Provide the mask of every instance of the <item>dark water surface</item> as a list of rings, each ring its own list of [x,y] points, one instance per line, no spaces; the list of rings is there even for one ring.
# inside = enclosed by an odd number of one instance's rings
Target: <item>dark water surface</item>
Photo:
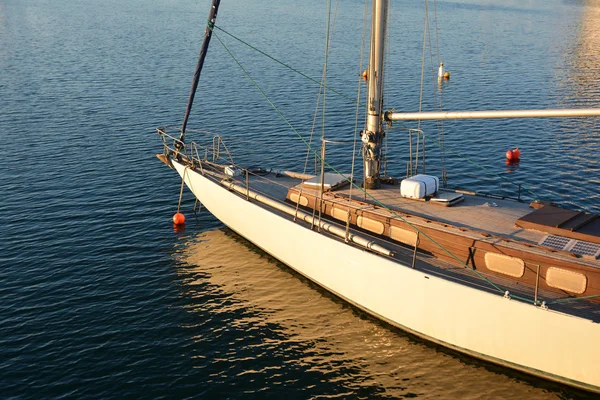
[[[170,219],[177,207],[180,181],[154,157],[161,147],[153,127],[181,122],[210,1],[139,0],[94,2],[79,0],[0,0],[0,241],[0,398],[186,398],[374,398],[378,397],[546,399],[580,397],[581,393],[442,352],[374,322],[292,273],[227,230],[206,211],[193,218],[193,197],[186,191],[181,205],[188,218],[186,230],[175,232]],[[453,77],[443,88],[444,109],[484,109],[600,107],[600,4],[595,1],[469,1],[437,3],[439,51]],[[507,179],[522,183],[540,198],[559,200],[565,205],[600,212],[600,126],[597,119],[581,120],[477,121],[444,123],[446,145],[486,168],[486,172],[447,152],[450,185],[515,194]],[[240,163],[302,170],[305,156],[287,150],[302,146],[235,64],[218,41],[213,42],[190,125],[222,133],[241,153]],[[324,3],[317,1],[223,0],[218,25],[318,80],[323,65],[325,20]],[[389,82],[389,106],[411,111],[418,109],[424,6],[417,1],[393,1]],[[303,136],[310,132],[318,87],[220,33],[216,33]],[[363,2],[350,0],[340,2],[330,54],[328,84],[353,98],[357,93]],[[350,139],[354,132],[354,108],[346,99],[328,97],[327,137]],[[406,169],[406,132],[395,129],[390,135],[389,171],[398,176]],[[524,156],[519,166],[506,167],[503,152],[519,145]],[[437,83],[425,82],[424,109],[433,109]],[[335,149],[329,158],[338,167],[351,156],[345,149]],[[440,168],[439,154],[428,146],[428,169]],[[434,124],[423,124],[426,134],[438,136]]]

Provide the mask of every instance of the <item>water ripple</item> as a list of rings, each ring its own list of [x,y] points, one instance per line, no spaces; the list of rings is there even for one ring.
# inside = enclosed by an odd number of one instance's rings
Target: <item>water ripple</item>
[[[186,190],[181,206],[188,218],[186,229],[174,231],[170,218],[177,208],[180,180],[153,157],[161,148],[153,127],[181,122],[209,2],[159,0],[151,4],[141,0],[103,2],[7,0],[0,3],[0,56],[3,144],[0,148],[0,377],[3,398],[179,398],[202,397],[237,398],[403,398],[576,398],[579,393],[447,354],[374,322],[279,266],[265,254],[239,240],[209,214],[191,215],[195,199]],[[583,2],[540,1],[478,2],[463,0],[438,3],[441,52],[453,79],[443,86],[444,109],[599,106],[598,51],[599,8]],[[542,198],[560,199],[564,204],[600,212],[599,128],[596,120],[462,122],[444,123],[447,145],[498,175],[487,179],[467,161],[451,155],[447,159],[451,185],[515,194],[507,179],[524,184]],[[240,164],[304,170],[304,146],[215,41],[206,64],[190,124],[223,134]],[[318,80],[324,53],[322,3],[312,0],[301,2],[257,0],[251,3],[235,0],[223,2],[219,25]],[[388,81],[391,108],[418,110],[423,15],[421,4],[398,0],[393,6],[393,23]],[[305,139],[310,136],[319,88],[216,32]],[[350,0],[340,7],[329,62],[329,86],[355,98],[360,51],[363,2]],[[327,100],[326,137],[347,140],[355,133],[353,101],[331,95]],[[402,177],[407,163],[407,131],[393,130],[389,136],[389,173]],[[332,148],[328,159],[341,170],[352,157],[347,148]],[[520,146],[524,157],[516,169],[504,165],[505,149]],[[438,83],[425,85],[424,109],[435,109]],[[439,170],[438,153],[428,144],[428,169]],[[427,134],[436,137],[436,124],[421,124]]]

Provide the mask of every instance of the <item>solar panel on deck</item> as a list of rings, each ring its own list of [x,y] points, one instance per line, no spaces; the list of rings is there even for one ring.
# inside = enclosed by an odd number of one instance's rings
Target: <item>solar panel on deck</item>
[[[596,258],[600,258],[600,245],[559,236],[551,235],[547,235],[539,244],[550,248],[556,250],[568,251],[581,256],[591,256]]]
[[[600,252],[600,245],[585,242],[577,241],[576,242],[571,249],[572,252],[577,254],[584,255],[593,256],[597,258]]]
[[[549,247],[556,250],[564,250],[567,245],[571,242],[571,239],[563,237],[552,235],[547,235],[543,240],[540,244],[540,245],[544,246]]]

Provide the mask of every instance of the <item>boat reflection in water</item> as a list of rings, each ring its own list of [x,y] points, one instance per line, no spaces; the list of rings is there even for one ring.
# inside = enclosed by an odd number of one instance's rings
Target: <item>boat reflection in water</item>
[[[400,332],[372,320],[285,267],[228,229],[204,232],[184,243],[175,254],[181,262],[180,274],[184,277],[183,295],[190,304],[185,309],[195,312],[194,321],[204,325],[202,334],[194,333],[195,349],[197,367],[216,372],[208,378],[217,389],[219,384],[244,386],[265,384],[270,387],[254,387],[255,391],[282,390],[301,390],[309,397],[334,393],[352,395],[403,397],[408,395],[421,397],[434,395],[446,398],[480,398],[484,392],[495,398],[554,398],[548,391],[530,385],[554,385],[528,377],[529,383],[522,382],[522,375],[504,376],[511,371],[496,367],[492,371],[473,360],[468,361],[440,352],[439,348],[417,342]],[[225,334],[237,331],[233,340]],[[208,352],[206,343],[213,343]],[[215,343],[222,347],[217,351]]]

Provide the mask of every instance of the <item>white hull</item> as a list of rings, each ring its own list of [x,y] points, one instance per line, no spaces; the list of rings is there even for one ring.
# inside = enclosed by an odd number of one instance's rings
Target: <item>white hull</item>
[[[512,300],[428,275],[424,273],[406,266],[315,232],[250,202],[199,174],[188,169],[185,173],[186,184],[207,209],[226,225],[274,257],[331,292],[384,321],[444,346],[487,360],[549,379],[600,392],[600,324],[591,321]],[[172,162],[181,176],[185,166]]]

